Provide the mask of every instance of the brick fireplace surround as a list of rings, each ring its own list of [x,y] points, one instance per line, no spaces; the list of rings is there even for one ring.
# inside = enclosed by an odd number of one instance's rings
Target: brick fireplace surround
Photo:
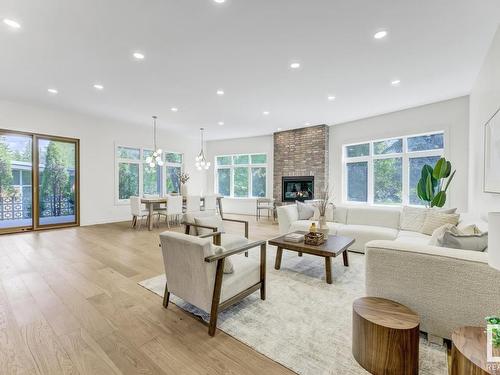
[[[329,125],[319,125],[318,126],[296,129],[274,133],[274,165],[273,188],[273,196],[277,203],[282,202],[282,176],[314,176],[314,195],[317,196],[328,180]]]

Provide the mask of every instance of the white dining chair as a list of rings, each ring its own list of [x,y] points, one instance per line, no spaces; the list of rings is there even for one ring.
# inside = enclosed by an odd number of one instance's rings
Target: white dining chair
[[[131,196],[130,199],[130,203],[132,218],[132,227],[137,227],[137,222],[139,219],[139,224],[138,229],[140,229],[142,222],[143,218],[149,216],[149,211],[143,208],[142,206],[140,197],[135,196]]]
[[[182,216],[183,212],[183,197],[179,195],[177,196],[168,196],[167,201],[167,223],[169,219],[173,219],[173,220],[176,224],[180,223],[179,218]]]
[[[215,215],[217,208],[217,195],[208,195],[204,197],[204,210],[206,211],[213,212]]]
[[[200,196],[187,196],[186,199],[186,210],[184,211],[189,212],[200,211]]]

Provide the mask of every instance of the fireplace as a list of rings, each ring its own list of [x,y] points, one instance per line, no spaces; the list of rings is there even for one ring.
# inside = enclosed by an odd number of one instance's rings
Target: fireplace
[[[283,176],[282,179],[282,202],[292,202],[297,200],[302,201],[307,200],[314,199],[314,176]]]

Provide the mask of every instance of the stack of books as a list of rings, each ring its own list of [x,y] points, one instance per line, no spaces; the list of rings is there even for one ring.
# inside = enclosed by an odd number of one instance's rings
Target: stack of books
[[[284,241],[288,242],[292,242],[297,243],[302,242],[304,239],[304,235],[302,234],[295,233],[291,233],[284,236]]]

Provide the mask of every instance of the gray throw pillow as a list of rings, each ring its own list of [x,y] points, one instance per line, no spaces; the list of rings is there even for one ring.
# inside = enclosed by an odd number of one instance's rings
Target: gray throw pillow
[[[301,220],[307,220],[311,219],[314,215],[314,206],[297,201],[296,202],[298,213],[298,219]]]
[[[472,250],[481,252],[485,251],[488,245],[488,233],[486,232],[480,234],[466,235],[453,233],[452,231],[446,231],[441,238],[438,239],[438,246],[457,249]]]

